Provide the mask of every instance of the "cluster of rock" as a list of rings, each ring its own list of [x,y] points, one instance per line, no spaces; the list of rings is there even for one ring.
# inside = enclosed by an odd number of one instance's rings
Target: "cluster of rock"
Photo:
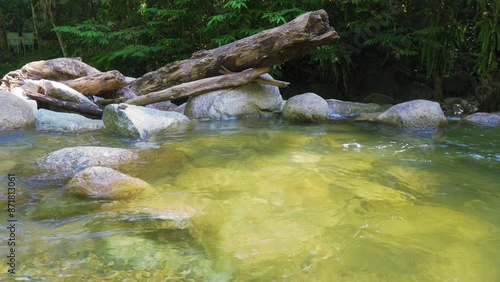
[[[395,103],[394,99],[383,95],[374,93],[365,98],[363,103],[349,102],[332,99],[324,99],[312,92],[294,96],[287,101],[283,100],[278,87],[253,82],[239,87],[215,91],[191,97],[180,107],[168,101],[145,106],[136,106],[125,104],[111,104],[106,106],[102,112],[102,119],[93,119],[79,114],[39,109],[36,101],[26,97],[26,93],[40,93],[62,101],[79,104],[92,109],[101,110],[89,93],[82,93],[67,85],[74,85],[78,89],[86,89],[75,80],[59,82],[50,80],[52,73],[44,74],[37,66],[42,63],[35,62],[22,67],[34,73],[42,79],[29,79],[19,80],[18,84],[10,87],[10,92],[0,91],[0,129],[15,129],[35,126],[37,130],[50,131],[67,131],[100,130],[105,129],[125,137],[146,139],[153,135],[159,134],[182,128],[196,120],[229,119],[244,117],[270,117],[282,115],[283,120],[287,122],[324,122],[328,120],[355,116],[359,120],[368,120],[406,129],[436,129],[445,125],[447,121],[443,108],[447,116],[473,113],[477,108],[465,100],[458,98],[446,99],[441,107],[438,103],[425,100],[415,100],[394,105],[388,105],[385,103]],[[478,113],[464,119],[479,124],[499,125],[498,113]],[[83,75],[100,75],[96,69],[79,62],[69,75],[62,76],[66,78],[74,78]],[[115,71],[114,76],[119,78],[123,76]]]

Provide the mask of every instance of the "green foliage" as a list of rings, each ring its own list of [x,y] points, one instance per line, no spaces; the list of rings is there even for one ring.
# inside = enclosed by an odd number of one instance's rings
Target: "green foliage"
[[[189,57],[194,51],[217,47],[285,23],[308,11],[322,9],[328,12],[331,23],[340,34],[341,40],[333,44],[319,47],[311,54],[282,66],[273,66],[273,74],[278,75],[291,70],[300,75],[308,73],[311,80],[336,82],[347,88],[350,77],[362,65],[394,63],[402,64],[401,68],[416,70],[415,77],[445,76],[462,71],[473,71],[476,75],[485,77],[499,70],[500,32],[500,2],[496,0],[441,0],[396,1],[376,0],[305,0],[301,1],[289,0],[256,1],[252,0],[92,0],[87,1],[65,0],[31,0],[34,4],[38,23],[42,33],[48,34],[50,40],[56,40],[54,31],[61,35],[69,56],[81,56],[85,61],[102,69],[118,69],[126,74],[138,76],[171,62]],[[16,27],[30,28],[31,22],[30,0],[4,0],[0,0],[0,9],[6,19],[6,25],[9,30]],[[55,22],[50,21],[50,15],[54,16]]]
[[[474,27],[477,34],[478,47],[475,55],[477,59],[474,70],[477,74],[484,77],[498,70],[500,62],[500,58],[498,54],[500,51],[500,5],[499,1],[493,1],[479,0],[478,14],[476,23]]]

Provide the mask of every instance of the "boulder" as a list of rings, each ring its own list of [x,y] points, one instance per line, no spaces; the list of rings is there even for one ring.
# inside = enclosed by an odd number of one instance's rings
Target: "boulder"
[[[214,91],[191,97],[188,101],[185,110],[185,115],[193,119],[224,119],[245,116],[266,116],[271,113],[279,111],[282,99],[278,87],[256,83],[250,83],[245,85],[229,89],[225,89]],[[263,77],[271,78],[268,74]]]
[[[176,112],[168,111],[162,111],[144,107],[125,104],[112,104],[107,106],[104,110],[102,119],[106,128],[111,131],[127,137],[145,139],[153,135],[173,130],[180,126],[188,124],[192,122],[185,116]]]
[[[89,167],[96,166],[117,167],[129,163],[138,158],[138,154],[126,149],[105,147],[85,146],[80,146],[61,149],[50,153],[43,158],[38,163],[39,167],[49,172],[50,176],[54,178],[72,177],[77,173],[82,170]]]
[[[484,125],[499,126],[500,124],[500,112],[490,113],[480,112],[472,114],[466,117],[465,116],[465,120],[471,122]]]
[[[84,95],[70,87],[62,83],[48,80],[32,80],[26,79],[22,87],[23,89],[32,91],[40,93],[45,93],[46,95],[59,100],[81,104],[96,108],[98,108],[98,106],[88,98]]]
[[[11,93],[19,97],[28,103],[32,109],[35,115],[38,109],[38,104],[36,100],[33,100],[25,96],[24,93],[23,89],[20,87],[16,87],[12,89],[11,88]]]
[[[74,131],[91,130],[104,129],[104,123],[100,120],[94,120],[77,114],[56,112],[44,109],[39,109],[35,115],[36,119],[35,124],[37,130],[48,131]]]
[[[373,103],[365,103],[351,102],[332,99],[327,99],[326,102],[328,103],[329,113],[328,111],[329,116],[348,116],[357,115],[361,113],[371,113],[381,111],[381,106],[377,104]]]
[[[184,114],[185,112],[185,110],[187,103],[184,103],[182,104],[173,110],[176,112],[181,113],[179,114]]]
[[[426,130],[433,129],[437,129],[447,124],[446,118],[439,104],[440,103],[424,100],[414,100],[407,102],[401,103],[391,107],[375,119],[377,121],[389,125],[406,129]]]
[[[383,94],[379,93],[371,93],[362,100],[363,103],[373,103],[381,105],[388,104],[396,104],[396,100],[393,98]]]
[[[317,95],[313,93],[307,93],[298,95],[288,99],[283,108],[283,119],[288,121],[299,122],[317,122],[326,121],[328,118],[328,103],[324,99]]]
[[[471,114],[478,111],[477,105],[473,102],[470,102],[462,98],[456,97],[451,98],[443,99],[442,108],[446,116],[454,116]]]
[[[65,189],[70,193],[75,195],[97,199],[116,200],[126,200],[134,198],[146,189],[150,188],[149,184],[142,180],[120,172],[111,168],[97,166],[89,167],[79,172],[65,185]]]
[[[178,106],[169,101],[162,101],[164,102],[155,103],[147,105],[145,107],[159,110],[166,111],[174,111]]]
[[[0,130],[5,130],[25,128],[34,126],[35,121],[35,117],[32,109],[30,105],[24,100],[13,94],[9,92],[4,91],[0,91]]]

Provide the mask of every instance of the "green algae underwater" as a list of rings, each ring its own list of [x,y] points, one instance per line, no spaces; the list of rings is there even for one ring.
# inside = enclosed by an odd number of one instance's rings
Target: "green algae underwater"
[[[8,273],[6,240],[0,247],[3,259],[0,268],[2,280],[41,281],[500,281],[500,165],[500,129],[451,121],[447,129],[437,132],[407,132],[376,125],[349,121],[333,121],[320,125],[287,125],[275,120],[233,120],[196,123],[195,128],[143,141],[121,139],[103,131],[76,133],[45,133],[32,131],[0,132],[0,172],[4,175],[15,174],[18,180],[16,195],[16,275]],[[76,146],[101,146],[132,149],[141,155],[140,160],[119,170],[148,182],[152,187],[133,201],[105,201],[79,198],[66,194],[61,183],[36,177],[34,161],[55,150]],[[1,202],[7,204],[7,181],[3,177]],[[6,224],[7,212],[2,208],[2,223]],[[4,229],[0,234],[6,239],[9,231]]]

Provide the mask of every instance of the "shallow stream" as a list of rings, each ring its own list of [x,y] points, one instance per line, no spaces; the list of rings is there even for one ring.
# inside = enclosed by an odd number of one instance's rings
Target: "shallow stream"
[[[7,274],[7,241],[2,240],[0,274],[6,281],[14,278],[29,281],[213,281],[500,281],[500,128],[478,126],[452,121],[446,129],[437,133],[425,132],[407,132],[371,124],[348,121],[334,121],[321,125],[287,125],[275,120],[241,120],[198,123],[193,129],[145,141],[123,139],[103,131],[80,133],[38,133],[34,131],[0,132],[0,173],[4,175],[1,179],[2,227],[7,223],[7,173],[17,176],[16,202],[16,275]],[[133,149],[141,152],[141,160],[121,170],[151,183],[152,188],[133,201],[125,202],[96,201],[68,196],[62,188],[63,184],[37,177],[34,161],[55,150],[75,146],[103,146]],[[6,239],[9,231],[3,228],[0,235]]]

